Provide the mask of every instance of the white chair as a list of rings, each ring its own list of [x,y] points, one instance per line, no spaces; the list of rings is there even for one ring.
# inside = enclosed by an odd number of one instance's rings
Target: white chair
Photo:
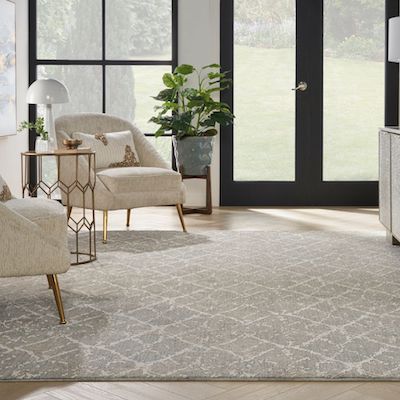
[[[59,314],[61,325],[66,323],[57,274],[65,273],[70,268],[70,256],[67,244],[67,224],[65,211],[63,206],[54,200],[30,198],[22,199],[13,199],[0,203],[0,277],[14,277],[40,275],[47,275],[49,286],[53,291]]]
[[[58,147],[62,148],[64,139],[70,138],[74,132],[93,134],[127,131],[132,133],[134,144],[140,160],[140,167],[124,167],[100,169],[93,171],[96,175],[95,198],[95,209],[103,211],[103,243],[107,242],[108,210],[127,209],[127,221],[125,225],[129,226],[131,209],[151,206],[176,205],[183,231],[186,231],[183,216],[182,205],[185,199],[185,188],[182,182],[181,175],[177,172],[172,170],[138,128],[128,121],[114,116],[96,113],[77,113],[56,118],[55,125]],[[76,169],[74,157],[63,157],[60,168],[61,181],[66,182],[73,182],[75,179]],[[70,207],[82,207],[83,197],[72,193],[69,200]],[[84,165],[85,161],[82,156],[79,160],[78,174],[84,174],[89,169]],[[81,176],[82,181],[87,180],[87,176]],[[62,201],[66,204],[65,195]]]

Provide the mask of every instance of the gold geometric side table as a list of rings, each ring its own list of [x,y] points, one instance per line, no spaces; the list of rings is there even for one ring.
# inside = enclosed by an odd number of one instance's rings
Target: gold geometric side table
[[[30,151],[21,153],[21,164],[22,196],[28,195],[36,198],[39,192],[45,194],[47,198],[51,199],[55,192],[59,190],[62,193],[63,203],[67,208],[67,223],[74,236],[71,265],[75,265],[89,263],[96,260],[96,241],[95,218],[95,197],[94,192],[96,181],[96,174],[91,172],[95,170],[96,164],[96,159],[95,152],[88,150],[58,150],[43,152],[38,152]],[[61,157],[75,157],[75,178],[70,182],[63,182],[60,177]],[[50,183],[45,180],[43,174],[43,159],[46,157],[55,157],[57,168],[57,176],[54,182]],[[71,194],[82,196],[82,214],[77,218],[73,218],[70,213],[71,208],[70,201]],[[29,182],[29,170],[31,162],[36,163],[37,175],[37,182],[33,184]],[[87,175],[79,173],[80,164],[78,161],[80,156],[86,159],[88,168]],[[82,181],[82,176],[87,176],[86,180]]]

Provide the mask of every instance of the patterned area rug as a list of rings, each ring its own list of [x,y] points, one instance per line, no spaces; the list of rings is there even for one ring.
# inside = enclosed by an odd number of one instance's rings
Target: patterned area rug
[[[381,234],[367,235],[356,233],[312,232],[301,233],[269,232],[234,232],[222,231],[203,234],[165,232],[111,232],[108,245],[98,244],[98,262],[74,268],[60,277],[68,324],[60,327],[51,292],[44,277],[9,279],[0,279],[0,373],[2,379],[142,380],[227,379],[400,379],[400,248],[389,246]]]

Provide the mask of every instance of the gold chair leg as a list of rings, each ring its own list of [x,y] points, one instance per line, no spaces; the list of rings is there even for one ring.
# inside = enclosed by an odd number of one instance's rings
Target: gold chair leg
[[[183,232],[187,232],[184,220],[182,205],[183,204],[177,204],[176,206],[178,213],[180,221],[182,226]]]
[[[67,218],[69,219],[71,216],[73,206],[72,208],[72,206],[68,206],[67,209]]]
[[[108,210],[104,210],[103,213],[103,243],[107,243],[108,235]]]
[[[132,209],[127,209],[127,216],[126,227],[129,227],[130,226],[131,210]]]
[[[60,324],[66,324],[66,323],[63,304],[57,276],[56,274],[51,274],[53,275],[47,275],[48,281],[52,283],[51,284],[53,291],[57,307],[59,314],[60,320]]]

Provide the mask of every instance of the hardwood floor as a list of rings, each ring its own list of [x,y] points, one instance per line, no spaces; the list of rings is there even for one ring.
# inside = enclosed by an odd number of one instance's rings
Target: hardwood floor
[[[146,382],[103,382],[71,383],[44,383],[34,382],[30,383],[0,383],[0,399],[5,400],[18,400],[22,399],[37,400],[146,400],[285,400],[395,400],[400,399],[400,383],[347,382]]]
[[[212,216],[195,214],[185,216],[186,225],[189,231],[196,232],[204,230],[263,230],[278,231],[327,230],[365,231],[378,230],[384,231],[378,220],[378,210],[369,208],[354,208],[350,207],[336,208],[266,208],[224,207],[214,209]],[[175,207],[155,207],[132,210],[131,219],[131,229],[142,230],[180,230],[180,222]],[[126,211],[109,211],[109,218],[110,230],[126,230]],[[98,222],[97,229],[101,229],[101,213],[97,214],[96,221]]]
[[[0,383],[0,400],[28,399],[33,400],[83,400],[87,399],[104,400],[262,400],[272,399],[281,400],[400,400],[400,383],[394,382],[79,382],[75,383],[49,382],[27,382],[23,383]],[[216,208],[212,216],[192,215],[185,216],[188,231],[197,232],[207,230],[277,230],[290,231],[313,230],[334,230],[359,231],[384,230],[378,221],[378,210],[369,208],[241,208]],[[132,211],[131,228],[137,230],[152,229],[175,230],[181,228],[175,207],[159,207]],[[125,229],[126,212],[118,211],[109,214],[110,231]]]

